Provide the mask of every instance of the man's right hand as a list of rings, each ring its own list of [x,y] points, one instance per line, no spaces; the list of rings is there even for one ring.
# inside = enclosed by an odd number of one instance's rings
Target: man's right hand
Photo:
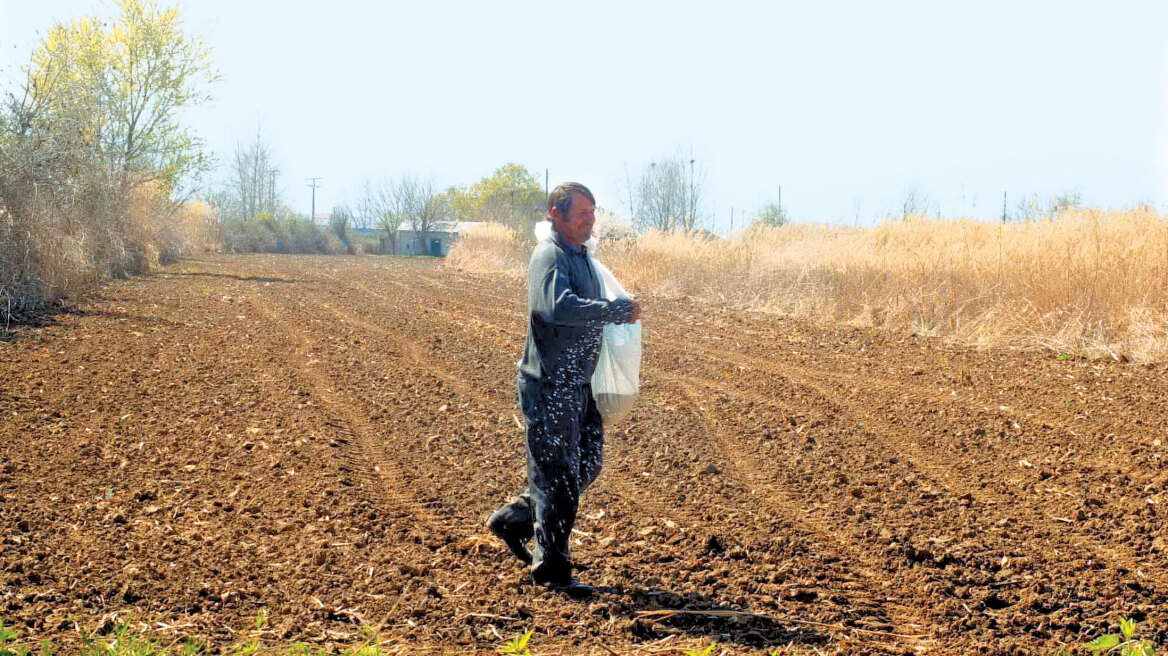
[[[641,319],[642,313],[642,305],[635,299],[630,299],[631,305],[631,314],[628,323],[635,323]]]

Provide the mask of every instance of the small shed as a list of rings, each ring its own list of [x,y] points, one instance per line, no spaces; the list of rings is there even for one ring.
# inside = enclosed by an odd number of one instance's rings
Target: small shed
[[[448,254],[450,249],[458,235],[474,226],[477,222],[443,222],[434,226],[423,235],[417,231],[404,227],[398,229],[397,234],[398,254],[407,255],[415,255],[444,256]]]

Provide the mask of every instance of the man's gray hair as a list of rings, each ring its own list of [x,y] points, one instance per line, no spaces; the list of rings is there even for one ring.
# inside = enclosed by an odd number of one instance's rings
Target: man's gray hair
[[[595,205],[595,199],[591,191],[582,184],[574,182],[566,182],[559,185],[551,191],[547,201],[547,211],[549,220],[553,209],[559,210],[564,217],[570,211],[574,194],[578,193],[584,196]]]

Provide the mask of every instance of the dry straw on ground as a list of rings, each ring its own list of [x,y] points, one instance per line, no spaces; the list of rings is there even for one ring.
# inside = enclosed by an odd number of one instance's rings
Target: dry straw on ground
[[[775,228],[757,227],[726,239],[700,233],[651,233],[637,238],[607,240],[597,253],[634,292],[699,298],[762,311],[942,336],[973,345],[1045,348],[1070,355],[1146,362],[1168,360],[1168,221],[1149,208],[1126,211],[1069,211],[1041,221],[1000,224],[968,220],[911,219],[862,228],[799,224]],[[447,264],[465,270],[522,275],[530,245],[509,228],[487,225],[466,235],[453,249]]]

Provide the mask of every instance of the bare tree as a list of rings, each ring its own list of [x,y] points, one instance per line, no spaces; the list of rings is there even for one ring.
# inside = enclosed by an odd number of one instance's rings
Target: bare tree
[[[926,215],[928,208],[928,196],[919,187],[913,186],[907,192],[901,202],[899,219],[906,221],[910,218]]]
[[[630,195],[630,210],[638,227],[644,229],[671,230],[676,229],[695,230],[700,222],[700,209],[704,193],[706,173],[704,168],[695,168],[696,160],[691,156],[687,157],[681,150],[674,155],[651,163],[644,168]]]
[[[363,184],[355,206],[354,218],[354,227],[361,229],[367,229],[378,224],[379,202],[377,190],[370,180],[366,179]]]
[[[333,207],[332,216],[329,221],[329,229],[341,242],[347,251],[353,253],[353,247],[349,231],[353,223],[353,213],[347,204],[343,203]]]
[[[317,252],[327,242],[322,231],[310,235],[292,222],[292,212],[284,202],[280,171],[268,136],[261,123],[256,122],[253,135],[237,141],[224,177],[220,183],[201,192],[201,199],[212,207],[211,220],[214,224],[212,231],[220,248],[230,252],[274,251],[279,252]],[[307,235],[312,238],[300,239]]]
[[[447,219],[449,212],[443,197],[435,190],[432,180],[403,175],[392,184],[391,208],[393,212],[405,222],[415,234],[424,252],[429,240],[429,233],[437,229],[441,223]]]
[[[1077,188],[1070,191],[1058,194],[1051,198],[1049,205],[1050,213],[1056,215],[1061,212],[1079,209],[1083,207],[1081,192]]]
[[[388,210],[384,210],[380,216],[378,224],[380,228],[386,232],[386,243],[389,247],[390,253],[396,255],[397,251],[397,233],[402,223],[402,217]]]
[[[202,201],[212,209],[204,215],[207,233],[219,248],[230,248],[226,223],[228,210],[233,204],[232,192],[224,186],[217,186],[205,190],[202,195]]]
[[[385,180],[375,185],[370,184],[366,186],[367,194],[366,206],[372,213],[374,223],[386,232],[385,244],[389,247],[390,253],[396,255],[397,249],[397,233],[404,220],[404,215],[397,211],[395,203],[394,185],[392,181]]]
[[[1016,210],[1013,216],[1015,220],[1030,221],[1034,221],[1040,218],[1043,213],[1043,209],[1041,201],[1037,193],[1033,193],[1017,202]]]
[[[627,194],[627,204],[628,216],[636,218],[639,214],[637,200],[639,185],[634,182],[633,175],[626,161],[623,165],[624,180],[622,185],[624,193]]]
[[[1017,203],[1016,210],[1014,217],[1023,221],[1033,221],[1055,217],[1060,213],[1070,210],[1078,209],[1082,207],[1081,193],[1077,189],[1055,195],[1045,201],[1036,193],[1032,193]]]
[[[250,221],[256,219],[262,212],[272,217],[277,213],[280,202],[277,192],[277,182],[280,174],[274,165],[274,157],[264,136],[262,126],[257,125],[254,137],[248,143],[240,142],[236,144],[231,169],[229,186],[232,192],[237,218]]]

